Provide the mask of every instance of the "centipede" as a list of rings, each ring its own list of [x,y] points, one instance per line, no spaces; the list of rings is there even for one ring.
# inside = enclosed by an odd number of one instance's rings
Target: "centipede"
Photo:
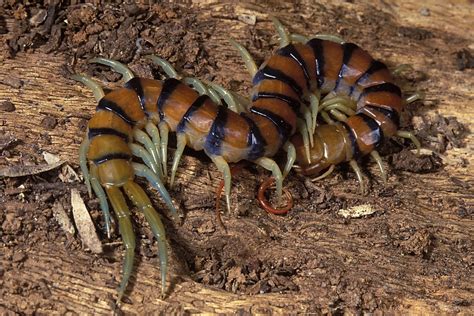
[[[110,237],[112,221],[109,202],[115,215],[125,250],[121,282],[118,289],[117,303],[121,302],[133,270],[136,243],[132,225],[130,208],[127,204],[126,197],[143,213],[158,243],[161,274],[161,294],[165,297],[168,262],[165,227],[146,192],[136,181],[136,177],[143,177],[156,189],[176,221],[181,220],[165,185],[172,186],[185,147],[204,152],[223,175],[223,186],[226,204],[229,211],[232,173],[229,164],[248,161],[271,172],[271,178],[259,192],[264,192],[272,182],[276,188],[276,197],[280,200],[283,194],[283,180],[291,170],[319,179],[328,175],[338,163],[348,162],[354,170],[362,187],[362,174],[356,162],[358,158],[370,154],[381,168],[382,176],[386,175],[376,149],[383,140],[395,135],[412,139],[419,148],[419,143],[412,133],[398,130],[398,118],[405,102],[387,67],[353,43],[347,43],[335,36],[321,35],[311,39],[299,34],[289,34],[277,18],[271,18],[280,37],[279,48],[259,68],[245,47],[232,40],[253,80],[252,97],[246,98],[211,82],[204,82],[196,78],[181,77],[167,61],[156,56],[146,56],[162,68],[168,77],[163,80],[136,77],[127,66],[117,61],[100,57],[88,61],[108,66],[122,75],[124,86],[106,93],[92,78],[76,73],[71,78],[91,88],[98,103],[95,113],[88,123],[86,134],[79,150],[79,162],[89,194],[97,195],[104,218],[106,232]],[[176,147],[168,178],[168,141],[170,133],[176,133]],[[281,168],[273,158],[279,152],[286,153],[286,164]],[[277,211],[267,203],[263,207],[270,212]]]

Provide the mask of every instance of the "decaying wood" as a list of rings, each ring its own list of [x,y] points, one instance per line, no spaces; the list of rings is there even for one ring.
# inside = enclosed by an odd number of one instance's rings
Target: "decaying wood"
[[[334,313],[338,311],[382,311],[419,314],[459,313],[467,315],[473,313],[474,293],[472,273],[474,224],[472,217],[473,197],[473,137],[470,133],[464,140],[466,147],[449,149],[443,155],[444,169],[428,174],[401,172],[391,175],[385,194],[358,196],[355,180],[339,177],[325,180],[322,185],[301,184],[302,178],[291,177],[288,181],[291,188],[303,188],[299,198],[303,203],[288,217],[267,216],[255,206],[252,190],[265,172],[248,171],[234,183],[234,191],[242,195],[238,205],[249,209],[224,216],[227,234],[217,225],[212,210],[214,192],[221,176],[207,160],[187,156],[178,171],[178,190],[172,192],[186,214],[183,227],[166,219],[171,251],[169,295],[162,301],[159,294],[159,266],[157,258],[144,255],[146,247],[142,245],[126,302],[119,308],[129,314],[201,312],[224,313]],[[216,27],[202,46],[216,63],[211,79],[230,88],[232,80],[243,84],[236,89],[247,94],[250,80],[237,53],[227,44],[229,36],[247,45],[259,61],[269,55],[276,38],[268,14],[275,14],[294,32],[306,34],[330,31],[314,10],[324,8],[333,19],[345,21],[345,26],[334,30],[392,65],[408,63],[429,78],[418,82],[414,88],[426,92],[425,113],[415,111],[419,116],[436,112],[446,116],[454,116],[469,128],[474,130],[473,85],[473,69],[456,70],[454,56],[461,49],[474,49],[474,36],[471,32],[474,8],[470,2],[426,1],[422,5],[415,1],[379,2],[375,5],[329,1],[279,5],[281,12],[273,12],[272,5],[220,4],[206,1],[195,5],[198,20],[211,21]],[[16,239],[0,239],[0,311],[110,314],[113,309],[122,264],[121,249],[104,244],[105,255],[95,255],[81,248],[80,238],[59,233],[51,234],[42,219],[44,211],[19,200],[0,206],[0,218],[3,222],[0,237],[13,234],[21,218],[39,216],[38,224],[30,230],[42,233],[41,242],[34,242],[26,232]],[[46,151],[60,156],[61,160],[77,167],[78,148],[83,136],[85,123],[94,111],[95,103],[90,91],[67,78],[66,55],[27,52],[0,63],[0,101],[12,102],[16,109],[11,112],[0,112],[0,132],[20,140],[16,148],[23,156],[0,157],[1,166],[44,164],[40,152]],[[256,257],[270,265],[280,263],[297,269],[290,280],[298,286],[298,290],[254,295],[236,294],[201,284],[191,278],[193,256],[207,258],[210,249],[219,247],[226,253],[233,253],[237,264]],[[400,35],[393,38],[373,33],[372,23],[378,23],[384,31],[384,22],[369,19],[374,9],[392,18],[385,22],[397,27],[427,29],[433,36],[426,40]],[[340,203],[340,210],[368,203],[375,212],[368,217],[345,219],[330,211],[320,212],[319,208],[326,199]],[[9,194],[47,193],[46,187],[37,190],[16,192]],[[151,235],[146,230],[140,241],[145,244]],[[69,191],[65,189],[63,195],[53,197],[65,201]],[[47,117],[55,119],[56,124],[44,124]],[[76,185],[85,197],[84,188],[76,181]],[[327,189],[331,197],[325,198],[322,191]],[[372,178],[377,178],[377,171],[371,168]],[[429,15],[419,13],[428,9]],[[163,206],[155,199],[161,211]]]

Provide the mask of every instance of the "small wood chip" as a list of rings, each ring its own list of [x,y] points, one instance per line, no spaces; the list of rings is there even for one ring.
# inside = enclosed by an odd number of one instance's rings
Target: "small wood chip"
[[[53,206],[52,208],[54,217],[65,232],[71,235],[75,235],[75,229],[73,224],[72,223],[61,202],[56,202]]]
[[[83,200],[80,195],[77,189],[71,189],[71,202],[73,211],[73,215],[75,223],[80,235],[83,242],[92,252],[98,254],[103,252],[103,248],[95,229],[95,227],[88,211]]]
[[[337,214],[345,218],[359,218],[361,217],[370,215],[376,212],[376,210],[372,208],[373,207],[369,204],[363,204],[345,209],[340,209]]]

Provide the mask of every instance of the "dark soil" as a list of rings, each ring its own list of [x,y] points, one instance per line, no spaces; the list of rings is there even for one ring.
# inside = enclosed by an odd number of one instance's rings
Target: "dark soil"
[[[381,150],[390,179],[384,186],[375,166],[366,158],[360,160],[370,192],[361,196],[356,177],[347,165],[339,166],[331,177],[315,183],[292,173],[284,183],[296,202],[287,216],[271,216],[260,209],[255,202],[255,193],[265,171],[249,166],[233,181],[231,214],[222,216],[227,230],[220,227],[214,214],[215,188],[220,180],[217,170],[202,153],[188,152],[181,166],[177,186],[170,192],[185,216],[183,225],[175,224],[165,213],[164,220],[172,253],[171,270],[176,275],[184,275],[205,286],[245,296],[269,293],[283,293],[309,297],[308,311],[338,313],[346,310],[371,312],[395,308],[402,297],[399,284],[412,297],[434,297],[413,278],[418,274],[436,279],[428,290],[435,292],[434,285],[449,282],[441,279],[447,275],[454,288],[471,276],[473,240],[465,237],[451,237],[438,221],[444,216],[453,220],[473,219],[473,207],[460,195],[472,189],[470,184],[448,174],[439,155],[448,150],[465,146],[465,138],[469,131],[454,117],[426,115],[424,101],[409,106],[402,125],[405,130],[414,130],[424,147],[433,151],[431,155],[413,155],[414,146],[397,140],[387,142]],[[21,273],[32,259],[29,252],[40,247],[72,253],[81,264],[67,265],[71,273],[87,274],[95,269],[121,263],[122,247],[116,226],[111,239],[107,240],[97,198],[89,199],[84,185],[72,174],[67,163],[49,171],[42,158],[41,144],[51,144],[47,131],[65,128],[69,118],[46,115],[40,123],[44,131],[39,144],[26,143],[11,133],[0,134],[0,171],[9,176],[0,179],[0,244],[3,263],[0,267],[0,297],[24,297],[22,302],[0,300],[0,312],[33,313],[41,309],[66,308],[51,301],[53,284],[48,280],[17,283],[16,279],[2,276]],[[162,75],[158,68],[143,60],[144,55],[155,54],[168,60],[181,71],[206,80],[223,80],[218,71],[222,63],[205,44],[216,31],[218,18],[201,20],[195,10],[182,5],[156,4],[149,8],[134,4],[114,5],[71,5],[61,4],[46,6],[33,2],[5,1],[0,12],[0,35],[8,32],[5,17],[9,17],[10,36],[2,44],[0,60],[14,58],[20,53],[65,54],[64,77],[74,72],[84,72],[105,82],[117,82],[121,77],[105,67],[87,64],[87,59],[100,55],[126,63],[140,76],[158,78]],[[368,9],[357,16],[343,8],[332,10],[322,7],[315,14],[330,22],[322,27],[322,34],[336,25],[338,34],[356,40],[378,29],[376,37],[399,36],[399,40],[428,41],[441,35],[428,30],[411,27],[395,27],[390,15],[381,11],[374,13]],[[104,243],[111,243],[98,258],[84,249],[80,236],[67,233],[58,218],[57,207],[61,207],[72,222],[70,191],[78,189],[91,212],[91,216]],[[140,213],[134,212],[134,225],[139,239],[137,254],[139,261],[157,260],[157,247],[151,231]],[[260,61],[270,52],[271,33],[253,28],[249,35],[251,53]],[[449,191],[461,194],[455,197],[438,196],[434,189],[425,191],[424,181],[429,182],[436,178],[451,179]],[[359,219],[342,217],[338,211],[368,203],[376,211]],[[414,92],[418,83],[427,80],[425,74],[413,73],[400,77],[402,87]],[[455,62],[459,70],[472,69],[472,56],[468,50],[456,52]],[[226,81],[228,88],[245,92],[249,85],[238,78]],[[24,79],[12,77],[2,85],[16,89],[23,87]],[[0,113],[19,111],[13,102],[0,101]],[[83,132],[91,113],[78,113],[83,116],[77,128]],[[462,299],[456,302],[449,296],[445,303],[471,306],[473,301]],[[115,289],[121,277],[116,273],[105,286]],[[364,24],[367,28],[357,33],[350,23]],[[153,197],[158,209],[163,209],[160,201]],[[158,298],[158,290],[146,294]],[[431,222],[428,214],[439,217]],[[79,170],[77,164],[71,164],[75,172]],[[371,48],[378,45],[375,37]],[[13,163],[21,169],[12,169]],[[411,265],[420,271],[410,270]]]

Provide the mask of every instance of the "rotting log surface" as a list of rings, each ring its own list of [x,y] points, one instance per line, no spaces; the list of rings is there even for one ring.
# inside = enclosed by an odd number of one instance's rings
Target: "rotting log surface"
[[[159,296],[159,271],[155,245],[142,216],[135,214],[135,225],[140,237],[135,273],[121,310],[128,313],[216,312],[288,313],[297,312],[332,313],[339,311],[385,311],[427,314],[472,314],[474,299],[472,270],[473,262],[473,136],[467,133],[461,140],[465,145],[453,149],[451,136],[437,131],[421,139],[426,144],[444,137],[449,140],[447,150],[442,153],[443,168],[426,174],[401,171],[386,163],[391,172],[388,184],[384,188],[372,163],[364,164],[372,183],[370,195],[359,196],[354,176],[342,167],[333,177],[314,184],[291,175],[285,184],[296,198],[296,207],[285,217],[267,216],[254,203],[254,193],[260,179],[268,175],[262,170],[249,168],[233,182],[234,211],[224,216],[227,233],[216,224],[212,197],[221,176],[205,157],[190,152],[180,165],[177,188],[171,192],[186,215],[183,226],[165,219],[171,251],[169,295],[162,301]],[[172,60],[193,75],[204,77],[245,94],[249,93],[249,79],[237,54],[227,42],[229,35],[244,44],[260,62],[270,54],[277,41],[267,14],[275,14],[294,32],[306,34],[319,33],[338,33],[393,66],[402,63],[412,64],[416,75],[405,80],[402,86],[407,91],[422,90],[427,99],[407,108],[418,135],[431,126],[419,123],[428,118],[451,117],[473,130],[473,69],[457,70],[456,60],[457,52],[473,50],[473,33],[468,31],[474,19],[473,5],[468,2],[426,1],[422,6],[413,1],[380,2],[373,5],[345,2],[314,4],[309,1],[297,4],[225,5],[208,2],[194,5],[194,31],[202,33],[198,44],[200,68],[189,65],[185,51]],[[105,244],[106,254],[95,255],[83,248],[79,236],[70,236],[61,229],[53,215],[54,203],[61,203],[70,214],[69,197],[71,188],[78,188],[90,207],[93,219],[102,224],[96,200],[87,200],[83,183],[59,181],[60,169],[43,174],[26,177],[0,179],[0,312],[41,313],[60,312],[110,314],[114,309],[115,288],[121,278],[122,248],[116,235]],[[95,103],[90,92],[67,78],[66,66],[71,62],[68,52],[45,52],[29,50],[0,63],[0,104],[1,168],[43,163],[42,152],[55,153],[77,170],[77,153],[86,121],[94,111]],[[337,210],[368,203],[376,212],[372,216],[346,220],[337,214]],[[164,35],[156,52],[168,58],[166,48],[175,44]],[[131,67],[139,73],[148,69],[135,60]],[[5,102],[11,102],[16,109],[11,112],[5,110]],[[182,36],[183,41],[197,40],[195,36]],[[6,17],[6,29],[12,27],[11,17]],[[159,200],[153,197],[158,209],[163,210]],[[80,59],[78,69],[87,68]]]

